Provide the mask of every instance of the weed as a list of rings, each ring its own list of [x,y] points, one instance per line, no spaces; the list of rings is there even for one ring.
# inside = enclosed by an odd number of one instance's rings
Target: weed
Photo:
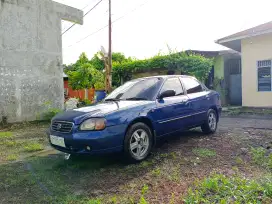
[[[155,176],[160,176],[161,172],[160,168],[155,168],[157,169],[152,170],[152,175]]]
[[[97,199],[92,200],[94,199],[90,200],[89,199],[88,204],[101,204],[101,200]]]
[[[176,194],[172,193],[170,202],[168,203],[172,204],[175,204],[175,195]]]
[[[117,202],[117,197],[115,196],[111,198],[111,203],[116,204]]]
[[[236,157],[235,161],[237,165],[238,164],[239,165],[243,163],[243,161],[241,157]]]
[[[148,187],[145,183],[142,189],[142,193],[141,191],[142,194],[140,199],[139,204],[147,204],[148,203],[145,199],[145,197],[144,197],[148,190]]]
[[[33,142],[28,144],[27,143],[24,147],[24,150],[28,152],[31,152],[40,151],[44,149],[43,145],[42,145],[38,143]]]
[[[180,179],[180,172],[178,167],[176,167],[174,168],[172,173],[170,173],[169,178],[172,182],[173,181],[178,182]]]
[[[144,196],[141,196],[139,203],[140,204],[147,204],[149,203],[145,200]]]
[[[148,160],[141,162],[140,167],[144,168],[152,165],[153,163],[152,159],[151,161],[146,161]]]
[[[8,161],[13,161],[17,160],[19,156],[14,154],[11,154],[7,156],[6,159]]]
[[[177,156],[176,152],[171,152],[170,154],[171,158],[176,159],[177,157]]]
[[[223,203],[221,204],[230,203],[261,203],[262,200],[267,199],[271,202],[272,200],[272,187],[271,180],[257,182],[253,180],[250,180],[236,176],[232,177],[227,177],[221,174],[215,174],[210,177],[205,179],[201,182],[197,183],[195,188],[190,188],[187,195],[184,200],[185,203]]]
[[[208,149],[204,148],[195,148],[192,150],[194,154],[200,157],[212,157],[216,156],[216,152],[213,150]]]
[[[9,138],[13,137],[13,133],[11,132],[0,132],[0,138],[3,139]]]
[[[146,194],[148,190],[148,187],[145,183],[142,189],[142,195]]]

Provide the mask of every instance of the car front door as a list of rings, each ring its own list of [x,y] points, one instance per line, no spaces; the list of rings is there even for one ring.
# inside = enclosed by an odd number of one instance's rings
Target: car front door
[[[198,81],[195,78],[187,76],[182,76],[184,77],[180,77],[180,78],[185,89],[191,105],[193,122],[192,126],[198,125],[204,122],[206,118],[208,109],[210,104],[209,91],[205,89],[205,87]]]
[[[185,93],[180,81],[178,77],[174,77],[166,80],[161,89],[159,95],[165,91],[170,90],[175,91],[175,95],[170,97],[166,97],[162,99],[156,99],[156,107],[153,111],[153,116],[156,122],[156,129],[158,137],[186,128],[188,125],[188,120],[187,116],[190,115],[191,110],[188,96]]]

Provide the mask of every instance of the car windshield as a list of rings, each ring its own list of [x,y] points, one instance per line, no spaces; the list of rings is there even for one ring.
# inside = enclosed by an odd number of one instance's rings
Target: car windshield
[[[160,78],[149,78],[147,79],[135,80],[127,82],[123,85],[119,87],[116,89],[105,98],[105,101],[118,100],[151,100],[153,99],[160,84]]]

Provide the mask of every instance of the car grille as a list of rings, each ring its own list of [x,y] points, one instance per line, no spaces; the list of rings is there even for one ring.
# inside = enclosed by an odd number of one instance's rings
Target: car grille
[[[51,129],[54,131],[60,132],[67,133],[71,132],[72,129],[74,124],[72,122],[60,121],[54,121],[51,125]]]

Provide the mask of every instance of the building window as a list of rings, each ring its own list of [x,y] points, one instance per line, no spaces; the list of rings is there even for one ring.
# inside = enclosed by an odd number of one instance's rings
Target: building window
[[[270,91],[272,90],[271,87],[272,78],[271,77],[271,60],[262,60],[264,61],[259,61],[257,62],[258,80],[258,91]]]

